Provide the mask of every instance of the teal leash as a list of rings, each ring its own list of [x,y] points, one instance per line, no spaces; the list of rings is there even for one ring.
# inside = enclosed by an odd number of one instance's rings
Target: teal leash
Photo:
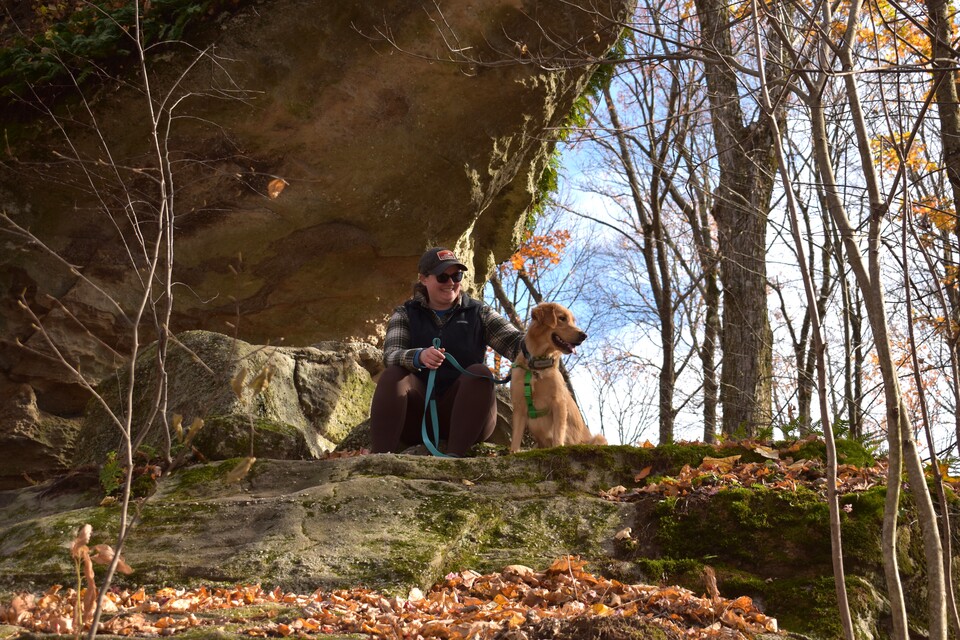
[[[428,375],[425,396],[426,400],[421,432],[422,440],[425,446],[434,457],[457,457],[441,452],[438,448],[440,440],[439,435],[439,424],[436,406],[436,400],[433,396],[433,392],[437,370],[433,368]],[[446,354],[444,362],[448,361],[461,373],[475,377],[488,378],[482,375],[473,373],[464,369],[452,355]],[[502,379],[490,377],[489,378],[494,384],[504,384],[510,381],[510,376]],[[428,412],[432,420],[433,432],[432,441],[428,432],[427,421]],[[433,346],[439,350],[441,342],[439,338],[434,338]]]

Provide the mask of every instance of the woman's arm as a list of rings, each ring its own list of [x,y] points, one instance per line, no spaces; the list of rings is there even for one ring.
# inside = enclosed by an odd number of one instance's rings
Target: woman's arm
[[[513,361],[520,351],[522,342],[525,334],[488,305],[483,304],[481,308],[481,318],[489,346],[502,356]]]
[[[399,365],[414,372],[419,369],[416,357],[421,349],[415,348],[409,348],[410,336],[409,318],[405,307],[401,306],[395,310],[388,323],[384,343],[383,353],[385,366]]]

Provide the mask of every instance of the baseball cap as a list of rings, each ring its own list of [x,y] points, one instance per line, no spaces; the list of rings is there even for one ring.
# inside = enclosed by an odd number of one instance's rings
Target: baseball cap
[[[440,247],[430,248],[421,258],[418,267],[418,272],[422,274],[437,275],[443,272],[451,266],[456,266],[463,271],[467,271],[468,267],[460,261],[453,251]]]

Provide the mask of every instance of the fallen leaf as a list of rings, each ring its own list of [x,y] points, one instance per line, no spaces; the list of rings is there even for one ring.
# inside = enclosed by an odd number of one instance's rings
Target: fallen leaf
[[[98,564],[109,564],[113,559],[115,553],[112,547],[106,544],[97,544],[91,550],[95,552],[91,557],[91,561]]]
[[[515,564],[504,567],[502,574],[515,575],[524,578],[533,576],[535,572],[532,568],[524,565]]]
[[[68,615],[56,615],[51,617],[49,621],[50,631],[55,634],[61,634],[61,635],[73,633],[73,617]]]
[[[407,598],[407,600],[411,602],[416,602],[420,601],[424,599],[424,594],[418,587],[414,587],[410,589]]]
[[[618,485],[605,491],[600,491],[600,496],[607,499],[615,499],[625,493],[626,493],[627,489],[622,485]]]
[[[184,443],[187,444],[191,443],[193,439],[196,435],[199,430],[204,426],[204,420],[198,417],[192,421],[191,425],[188,430],[184,439]]]
[[[699,469],[713,469],[723,473],[729,472],[742,456],[740,454],[722,458],[704,457]]]
[[[761,445],[757,445],[754,449],[755,452],[766,458],[771,459],[779,459],[779,451],[775,449]]]
[[[261,393],[267,389],[274,373],[274,367],[268,364],[263,366],[257,375],[249,384],[250,387],[255,395]]]
[[[579,557],[573,556],[566,556],[555,561],[548,570],[548,573],[552,573],[578,571],[588,564],[588,562],[580,559]]]
[[[285,180],[281,178],[275,178],[268,183],[268,196],[272,199],[276,199],[289,183]]]
[[[70,553],[73,558],[78,559],[85,550],[90,541],[92,534],[92,525],[86,524],[80,527],[74,540],[71,545]]]
[[[704,566],[703,572],[704,582],[711,599],[715,602],[720,600],[720,594],[717,583],[716,575],[714,569],[709,566]]]

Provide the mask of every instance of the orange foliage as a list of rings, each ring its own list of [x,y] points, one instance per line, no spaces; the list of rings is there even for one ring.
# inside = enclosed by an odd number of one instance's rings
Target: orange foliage
[[[912,21],[905,18],[897,7],[888,0],[877,0],[865,5],[865,18],[858,30],[858,37],[865,42],[874,44],[878,49],[876,53],[878,58],[903,62],[904,58],[929,58],[931,49],[929,36],[925,33]],[[921,16],[925,15],[924,10],[906,1],[899,6],[906,6],[907,12],[914,8],[914,15],[919,18],[919,25],[926,21]],[[837,14],[845,16],[847,12],[837,12]]]
[[[871,149],[881,169],[885,171],[894,172],[899,170],[901,163],[900,153],[908,138],[908,134],[899,132],[871,140]],[[907,155],[903,160],[910,172],[926,173],[936,171],[938,166],[926,157],[927,146],[915,140],[907,151]]]
[[[931,195],[923,197],[912,202],[912,208],[914,215],[918,218],[927,220],[940,231],[953,232],[957,221],[955,212],[952,206],[952,201],[935,195]]]
[[[550,265],[555,265],[560,262],[561,256],[570,239],[570,231],[560,229],[543,235],[534,235],[532,231],[526,231],[521,245],[508,261],[501,266],[501,273],[506,273],[508,264],[515,271],[519,273],[525,273],[533,277]]]

